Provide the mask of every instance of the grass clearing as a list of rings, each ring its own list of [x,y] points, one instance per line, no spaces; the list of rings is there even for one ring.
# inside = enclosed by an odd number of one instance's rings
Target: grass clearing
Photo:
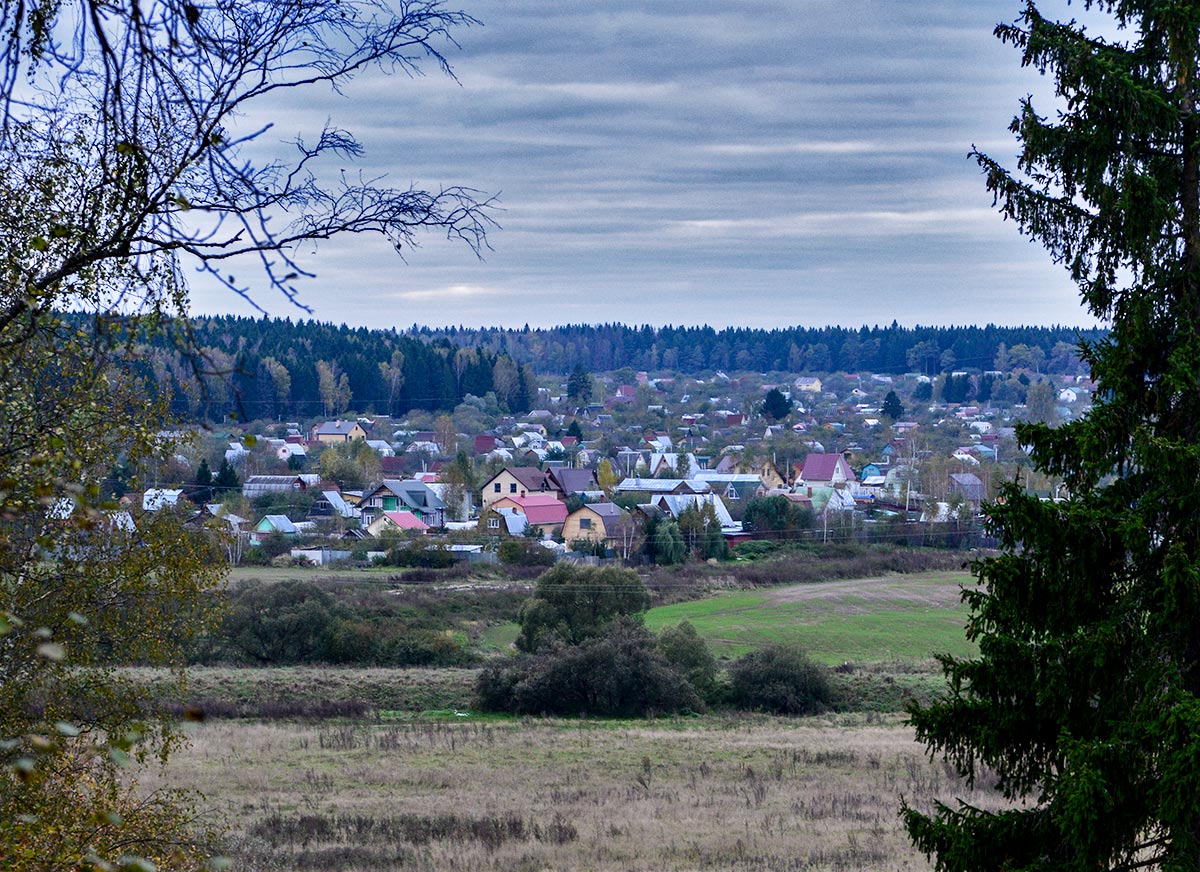
[[[934,572],[873,578],[808,583],[764,590],[721,592],[706,598],[652,609],[646,616],[646,625],[656,631],[684,620],[691,622],[717,655],[735,657],[767,644],[798,644],[817,660],[827,664],[925,660],[940,652],[969,657],[976,649],[963,635],[968,611],[959,598],[960,586],[971,583],[971,575],[961,572]]]
[[[211,722],[194,728],[191,747],[176,754],[167,768],[143,776],[143,788],[195,786],[233,826],[229,848],[235,868],[250,870],[466,870],[492,872],[551,869],[626,870],[888,870],[929,868],[900,830],[897,814],[900,795],[920,808],[955,795],[988,808],[998,800],[987,788],[968,790],[945,765],[929,763],[907,729],[895,720],[840,716],[823,718],[709,717],[657,721],[463,720],[382,724]]]

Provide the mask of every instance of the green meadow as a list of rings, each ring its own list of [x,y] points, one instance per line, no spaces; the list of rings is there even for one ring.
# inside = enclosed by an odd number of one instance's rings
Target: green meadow
[[[691,623],[718,656],[737,656],[767,644],[797,644],[818,661],[828,664],[926,660],[939,652],[967,657],[976,649],[964,636],[967,611],[959,597],[960,587],[971,583],[971,577],[965,572],[935,572],[865,579],[816,582],[762,590],[721,592],[704,599],[655,608],[646,614],[646,625],[656,631],[685,620]]]

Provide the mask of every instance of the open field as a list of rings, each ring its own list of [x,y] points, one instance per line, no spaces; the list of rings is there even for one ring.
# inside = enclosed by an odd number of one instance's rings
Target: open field
[[[654,630],[686,620],[691,622],[717,655],[736,656],[767,644],[793,643],[803,647],[814,659],[827,664],[925,660],[940,652],[962,656],[974,653],[974,646],[965,639],[963,630],[968,612],[959,599],[959,586],[970,583],[972,576],[963,572],[929,572],[863,579],[816,582],[762,590],[721,592],[707,598],[651,609],[645,623]]]
[[[901,795],[920,807],[936,796],[960,795],[975,804],[994,805],[994,795],[967,790],[944,765],[927,761],[906,727],[893,720],[833,717],[820,719],[712,718],[633,722],[580,721],[442,722],[379,725],[211,722],[195,728],[192,747],[174,756],[168,769],[143,778],[144,787],[195,785],[232,825],[230,846],[235,868],[247,870],[526,870],[555,869],[897,870],[929,868],[908,844],[896,817]]]
[[[352,567],[335,565],[324,567],[294,567],[242,566],[231,568],[229,575],[229,583],[250,582],[275,583],[283,581],[301,580],[311,582],[334,581],[352,581],[378,584],[387,582],[389,578],[401,575],[403,571],[395,567]]]

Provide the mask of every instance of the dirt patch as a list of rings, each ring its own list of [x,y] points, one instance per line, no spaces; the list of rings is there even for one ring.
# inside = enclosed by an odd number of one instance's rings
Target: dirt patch
[[[788,603],[803,602],[836,607],[838,600],[851,600],[855,611],[861,610],[865,603],[905,603],[934,608],[953,608],[960,604],[960,581],[951,578],[944,581],[918,580],[911,577],[894,575],[860,579],[841,580],[788,586],[769,591],[770,601],[774,603]]]

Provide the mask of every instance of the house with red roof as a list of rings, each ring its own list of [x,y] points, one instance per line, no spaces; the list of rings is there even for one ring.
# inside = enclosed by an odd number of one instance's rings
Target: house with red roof
[[[543,537],[554,537],[560,533],[568,515],[565,503],[560,501],[554,493],[531,493],[524,496],[504,496],[492,502],[488,507],[494,509],[511,508],[525,515],[528,526],[536,528]]]
[[[494,435],[480,434],[475,436],[473,444],[473,453],[476,455],[485,455],[505,446],[502,439]]]
[[[803,488],[821,487],[830,488],[843,488],[856,480],[856,475],[842,454],[811,453],[807,456],[799,472],[797,486]]]
[[[377,537],[389,531],[423,535],[430,528],[413,513],[408,511],[385,511],[373,522],[367,528],[367,533],[372,536]]]

